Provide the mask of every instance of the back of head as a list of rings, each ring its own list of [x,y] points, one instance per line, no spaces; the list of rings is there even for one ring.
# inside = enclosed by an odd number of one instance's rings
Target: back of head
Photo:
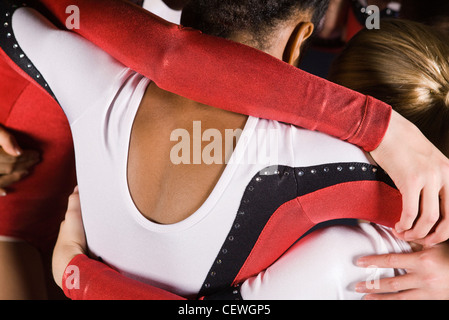
[[[360,92],[374,97],[389,104],[397,111],[412,122],[440,149],[445,149],[449,135],[449,44],[442,35],[432,28],[422,24],[405,20],[397,19],[393,20],[382,20],[379,30],[363,30],[350,41],[345,49],[332,65],[329,77],[331,81]]]
[[[191,27],[200,30],[204,33],[224,38],[231,38],[237,34],[244,33],[250,36],[247,44],[262,50],[271,44],[269,35],[272,30],[296,14],[307,13],[312,13],[312,22],[317,26],[327,10],[329,0],[191,0],[184,9],[181,22],[182,26]]]

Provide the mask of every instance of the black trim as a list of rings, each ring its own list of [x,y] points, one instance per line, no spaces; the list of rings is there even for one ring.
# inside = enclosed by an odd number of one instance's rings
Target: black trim
[[[284,166],[268,167],[255,175],[248,185],[242,199],[231,229],[204,282],[198,296],[205,297],[225,290],[230,287],[255,245],[261,233],[274,212],[283,204],[296,198],[330,186],[353,181],[382,181],[393,187],[395,186],[392,181],[383,170],[375,166],[363,163],[335,163],[309,167],[295,168]]]
[[[227,288],[219,292],[217,292],[205,297],[203,297],[203,300],[243,300],[243,298],[241,294],[241,289],[240,285],[236,285]]]
[[[144,0],[128,0],[131,2],[141,7],[143,6]]]
[[[22,1],[4,0],[0,0],[0,47],[10,58],[18,66],[46,91],[57,101],[57,100],[45,79],[20,47],[14,33],[12,26],[12,17],[15,11],[19,8],[29,6],[26,2]]]

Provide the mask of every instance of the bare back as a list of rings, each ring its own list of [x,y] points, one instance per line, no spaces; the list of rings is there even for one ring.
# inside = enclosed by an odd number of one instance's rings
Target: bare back
[[[210,194],[221,175],[226,165],[225,152],[222,152],[223,160],[217,163],[207,164],[202,161],[198,164],[192,162],[188,163],[175,164],[171,161],[170,152],[177,142],[170,139],[172,132],[178,129],[184,129],[188,131],[190,137],[194,138],[193,121],[201,123],[201,132],[211,129],[217,129],[224,138],[226,129],[243,129],[247,119],[246,116],[208,107],[163,90],[152,83],[147,90],[135,119],[131,135],[128,163],[128,183],[131,194],[136,206],[144,216],[154,222],[162,224],[171,224],[182,221],[197,210]],[[194,153],[192,140],[190,144],[190,156]],[[222,139],[222,149],[228,147]]]

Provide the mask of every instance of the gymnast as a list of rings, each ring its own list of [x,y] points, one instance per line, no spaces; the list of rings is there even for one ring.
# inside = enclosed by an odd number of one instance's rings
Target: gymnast
[[[62,296],[60,290],[54,283],[51,271],[51,257],[61,223],[67,207],[67,199],[76,184],[73,144],[67,119],[58,104],[10,67],[5,59],[0,57],[0,73],[2,81],[0,83],[0,146],[0,198],[0,257],[0,299],[58,299]],[[156,11],[160,14],[179,22],[181,1],[175,0],[159,1],[145,1],[145,8]]]
[[[47,86],[44,85],[47,84],[48,86],[48,83],[44,83],[43,86],[43,87],[45,90],[49,90]],[[180,89],[182,90],[180,91],[187,90],[185,87]],[[335,129],[331,129],[334,130],[333,132],[335,133]],[[79,110],[75,112],[75,113],[79,112]],[[60,5],[58,4],[56,5],[54,6],[56,6]],[[363,132],[364,134],[367,132]],[[107,46],[107,45],[108,44],[104,45]],[[51,84],[50,87],[52,87]],[[207,100],[207,97],[206,98]],[[69,117],[70,119],[70,116]]]
[[[87,103],[74,103],[72,108],[65,108],[72,126],[77,156],[77,168],[89,254],[131,278],[189,298],[202,297],[227,298],[229,293],[237,296],[241,287],[243,299],[275,297],[304,298],[313,293],[305,288],[305,278],[311,278],[309,273],[296,266],[294,274],[300,277],[294,282],[292,272],[275,272],[287,277],[291,287],[282,286],[282,292],[272,287],[261,292],[256,281],[245,281],[248,277],[269,267],[312,226],[329,215],[350,218],[359,217],[386,223],[384,213],[399,214],[400,195],[388,179],[359,148],[326,135],[275,122],[214,109],[204,109],[203,105],[162,90],[145,78],[126,80],[140,95],[127,97],[132,90],[123,86],[119,91],[126,97],[116,96],[114,106],[94,107],[71,119],[70,112]],[[191,1],[183,11],[183,24],[199,29],[205,33],[229,35],[265,51],[280,59],[287,54],[287,61],[298,62],[303,43],[311,34],[320,16],[295,2],[286,3],[277,8],[277,15],[267,22],[285,38],[273,45],[272,40],[280,35],[259,25],[254,28],[260,32],[237,33],[229,31],[217,22],[229,19],[223,25],[240,29],[249,20],[247,15],[262,16],[267,7],[262,2],[257,8],[250,2],[227,5],[221,2]],[[230,159],[209,164],[172,164],[170,134],[181,127],[193,136],[192,121],[201,121],[204,130],[218,130],[224,137],[227,129],[244,129]],[[382,243],[380,250],[401,250],[401,243],[366,224],[344,248],[353,254],[353,244],[373,253],[372,243]],[[328,284],[325,291],[331,297],[346,298],[355,297],[338,285],[333,291]],[[94,59],[99,55],[90,51],[89,59],[80,57],[102,67],[105,72],[113,66],[109,63]],[[268,161],[262,161],[259,151],[276,137],[275,148],[266,151]],[[81,61],[64,58],[60,65],[72,64],[80,71]],[[276,21],[291,24],[286,30],[297,30],[293,36],[276,25]],[[124,72],[121,64],[120,69],[100,80],[113,79]],[[356,273],[346,270],[341,283]],[[51,30],[43,29],[38,35],[41,40]],[[365,271],[358,268],[358,280],[364,279]],[[310,267],[312,263],[306,254],[300,255]],[[364,244],[357,234],[369,234]],[[136,101],[132,104],[118,105],[117,101]],[[291,37],[298,40],[288,48],[287,43]],[[102,88],[93,100],[105,94]],[[302,283],[304,290],[300,291],[295,283]],[[29,55],[32,61],[46,61],[38,57],[33,58]],[[20,43],[20,37],[18,26],[15,33]],[[39,25],[27,25],[38,31]],[[316,298],[325,296],[316,290]],[[118,186],[112,190],[101,186]],[[76,42],[71,45],[76,48],[82,44]],[[243,282],[237,289],[231,285]],[[218,17],[210,22],[206,17]],[[109,203],[100,199],[115,199]],[[330,258],[326,250],[322,249],[322,253]],[[89,284],[88,291],[96,290]],[[87,84],[91,89],[97,85]],[[320,264],[320,259],[311,259]],[[157,150],[157,155],[149,150]]]
[[[359,92],[370,95],[388,103],[396,110],[417,126],[431,142],[435,145],[447,156],[449,155],[449,46],[444,32],[441,28],[401,19],[382,21],[380,30],[364,30],[353,38],[332,65],[329,76],[330,80]],[[391,256],[370,257],[364,260],[368,264],[389,267],[408,266],[409,276],[383,280],[380,290],[366,290],[366,286],[361,286],[365,291],[373,293],[389,293],[382,295],[373,295],[368,297],[379,299],[447,299],[449,291],[447,277],[447,253],[449,244],[447,243],[411,254]],[[436,269],[423,266],[427,262],[436,265],[434,261],[439,261],[440,268]],[[442,15],[432,22],[442,21],[444,16]],[[387,262],[389,257],[397,263]],[[396,283],[393,289],[391,283]],[[439,10],[436,15],[442,14]]]

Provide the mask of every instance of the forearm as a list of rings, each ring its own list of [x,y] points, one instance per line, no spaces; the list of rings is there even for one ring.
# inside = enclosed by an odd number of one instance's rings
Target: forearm
[[[62,281],[63,290],[67,297],[73,300],[185,300],[184,298],[169,292],[135,280],[129,279],[105,265],[82,254],[74,257],[66,269]]]
[[[374,150],[382,140],[388,126],[391,114],[391,108],[383,103],[304,72],[255,49],[229,41],[206,35],[194,30],[184,29],[164,21],[146,11],[128,3],[118,0],[41,0],[62,23],[67,17],[66,6],[76,4],[80,9],[81,29],[75,31],[102,48],[121,62],[152,80],[159,86],[164,89],[202,103],[234,112],[285,122],[329,134],[357,145],[368,151]]]

